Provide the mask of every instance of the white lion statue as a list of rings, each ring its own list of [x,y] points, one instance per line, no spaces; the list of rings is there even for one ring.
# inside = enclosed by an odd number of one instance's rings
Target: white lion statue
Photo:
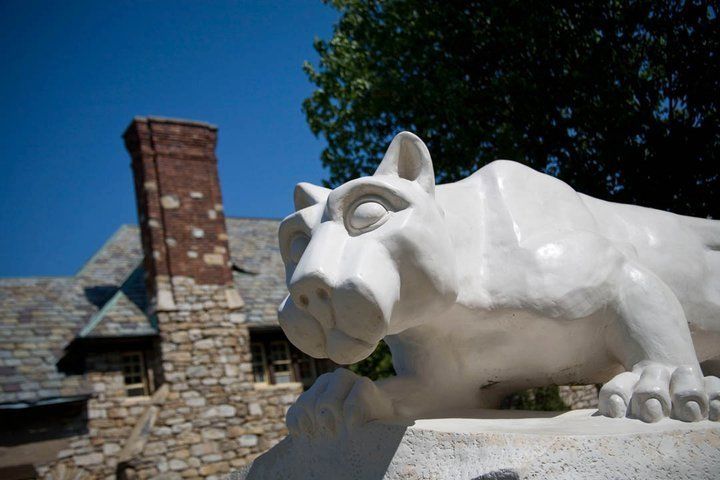
[[[720,356],[720,221],[688,217],[644,207],[606,202],[579,193],[560,180],[511,161],[496,160],[460,182],[436,186],[431,157],[423,141],[407,131],[395,137],[374,176],[352,180],[332,190],[303,183],[295,189],[295,212],[283,221],[278,235],[290,293],[279,308],[280,324],[291,341],[309,355],[347,365],[366,358],[384,338],[391,350],[396,376],[376,383],[342,368],[320,377],[287,413],[288,428],[293,435],[353,428],[371,420],[396,418],[415,419],[454,409],[495,406],[506,394],[528,388],[549,385],[602,383],[598,411],[609,417],[634,417],[650,423],[668,417],[685,421],[720,420],[720,379],[716,378]]]

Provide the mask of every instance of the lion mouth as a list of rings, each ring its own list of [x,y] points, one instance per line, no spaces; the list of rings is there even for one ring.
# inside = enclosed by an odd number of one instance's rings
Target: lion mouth
[[[373,342],[347,331],[342,327],[349,324],[349,323],[338,317],[335,306],[329,301],[328,309],[323,316],[319,317],[314,315],[310,315],[321,327],[323,333],[325,350],[328,357],[334,362],[338,364],[345,365],[355,363],[368,357],[375,349],[379,339]],[[350,321],[361,324],[368,324],[363,320],[359,320],[353,317]],[[372,332],[368,331],[359,331],[367,337],[372,337]]]
[[[329,358],[336,363],[341,364],[352,364],[367,358],[375,350],[376,345],[351,336],[340,330],[335,328],[328,331],[326,337],[326,350]]]
[[[355,318],[351,318],[347,320],[343,318],[338,319],[335,306],[331,304],[330,309],[330,315],[331,321],[330,325],[322,325],[325,331],[329,334],[334,331],[342,335],[345,339],[372,347],[374,347],[384,335],[380,335],[380,338],[374,339],[376,333],[370,327],[363,330],[345,328],[353,324],[368,325],[372,325],[368,318],[364,317],[361,319]],[[381,317],[378,323],[383,326]]]
[[[322,320],[297,306],[289,295],[281,305],[278,313],[280,324],[290,341],[297,347],[308,355],[318,358],[329,358],[334,362],[340,364],[350,364],[362,360],[371,354],[374,350],[381,337],[374,341],[374,339],[360,338],[346,331],[341,324],[336,322],[335,312]]]

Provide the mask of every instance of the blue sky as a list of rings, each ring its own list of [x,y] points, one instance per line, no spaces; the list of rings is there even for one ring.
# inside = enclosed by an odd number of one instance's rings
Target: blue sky
[[[318,182],[325,176],[318,157],[324,144],[310,133],[300,105],[313,89],[301,69],[302,61],[318,59],[312,47],[313,37],[329,38],[338,13],[318,0],[280,2],[220,1],[53,1],[3,0],[0,4],[0,109],[0,276],[72,275],[121,224],[137,222],[129,162],[120,136],[134,115],[155,115],[203,120],[219,126],[218,158],[225,206],[228,216],[282,217],[290,212],[293,186],[300,181]]]

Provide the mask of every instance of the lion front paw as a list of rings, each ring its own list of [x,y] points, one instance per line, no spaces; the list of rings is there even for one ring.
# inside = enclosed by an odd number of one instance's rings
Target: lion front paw
[[[602,387],[599,397],[599,411],[604,415],[610,417],[634,417],[646,422],[655,422],[667,417],[689,422],[699,421],[708,418],[714,421],[720,420],[720,378],[708,376],[703,378],[697,367],[686,366],[670,367],[656,363],[644,362],[635,367],[632,372],[625,372],[616,376]]]
[[[288,411],[286,418],[288,430],[292,436],[333,436],[350,431],[372,420],[392,417],[393,410],[391,401],[371,380],[357,375],[346,369],[340,368],[332,372],[321,375],[309,390],[303,393]]]

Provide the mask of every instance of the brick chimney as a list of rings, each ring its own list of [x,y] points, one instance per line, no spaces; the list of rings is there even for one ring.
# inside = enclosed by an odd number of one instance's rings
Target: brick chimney
[[[121,454],[117,478],[217,478],[248,462],[264,448],[262,435],[252,423],[259,416],[251,412],[249,405],[261,402],[253,387],[249,332],[240,296],[234,287],[215,154],[217,128],[204,123],[148,117],[134,119],[124,134],[125,145],[131,155],[149,294],[157,319],[163,385],[156,393]]]
[[[149,292],[153,304],[158,311],[173,310],[176,305],[173,278],[189,278],[198,285],[232,286],[232,274],[215,151],[217,127],[200,122],[152,117],[136,117],[123,135],[126,146],[131,156]],[[227,288],[229,306],[240,306],[241,300],[234,289]]]

